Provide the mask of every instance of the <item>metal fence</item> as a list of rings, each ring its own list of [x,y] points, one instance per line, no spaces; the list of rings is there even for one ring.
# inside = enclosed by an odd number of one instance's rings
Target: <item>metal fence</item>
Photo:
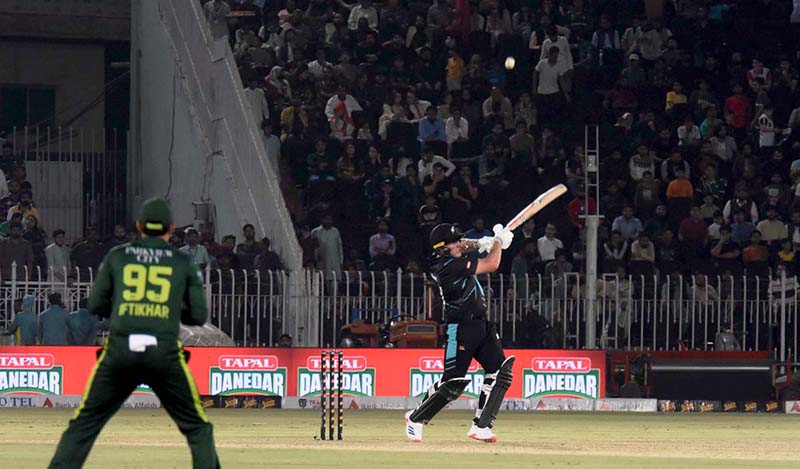
[[[65,229],[69,241],[82,238],[86,225],[96,225],[100,234],[110,233],[116,223],[126,223],[126,188],[127,132],[114,129],[80,129],[69,127],[25,127],[10,129],[7,140],[12,146],[15,156],[24,162],[28,180],[32,185],[35,203],[42,217],[40,223],[49,235],[56,228]]]
[[[718,350],[717,335],[725,332],[737,340],[740,350],[769,350],[779,360],[798,359],[798,306],[800,287],[797,277],[693,276],[627,276],[604,275],[597,283],[597,347],[607,349],[648,350]],[[305,328],[314,331],[319,323],[317,345],[331,346],[340,342],[342,325],[360,321],[384,325],[407,319],[440,319],[440,308],[428,275],[397,272],[354,272],[332,273],[326,280],[320,271],[305,270],[301,272],[225,270],[205,271],[206,290],[211,312],[210,321],[243,346],[273,346],[283,332],[292,335]],[[586,284],[582,274],[546,275],[483,275],[479,277],[487,296],[488,315],[506,344],[526,348],[585,348]],[[10,279],[5,279],[0,287],[0,325],[7,327],[13,318],[14,304],[26,293],[34,294],[38,311],[44,310],[48,291],[61,291],[67,307],[73,308],[90,290],[93,273],[88,271],[57,272],[14,268]],[[318,287],[302,291],[292,291],[291,275],[305,275],[304,284]]]

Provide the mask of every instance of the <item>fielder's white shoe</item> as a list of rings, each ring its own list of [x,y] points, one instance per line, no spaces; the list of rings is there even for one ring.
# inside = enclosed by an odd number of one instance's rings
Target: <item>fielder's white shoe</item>
[[[405,415],[406,436],[412,441],[417,443],[422,442],[423,429],[424,425],[423,423],[417,423],[410,420],[410,415],[415,411],[410,409]]]
[[[497,442],[497,436],[493,433],[492,429],[487,427],[483,428],[478,427],[474,422],[472,426],[467,434],[467,436],[473,439],[480,441],[491,443]]]

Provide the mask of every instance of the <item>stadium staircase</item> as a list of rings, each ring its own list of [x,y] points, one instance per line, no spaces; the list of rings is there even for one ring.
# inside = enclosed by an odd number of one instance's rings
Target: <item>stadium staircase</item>
[[[137,21],[151,28],[156,24],[156,34],[166,34],[165,47],[152,47],[157,41],[139,41],[140,54],[168,54],[175,67],[175,85],[181,112],[190,114],[190,145],[206,154],[206,166],[213,160],[209,185],[215,188],[206,195],[212,204],[216,234],[238,233],[244,223],[253,223],[257,233],[266,233],[290,274],[290,295],[285,330],[299,346],[314,346],[318,340],[318,312],[302,300],[315,294],[321,285],[315,278],[302,270],[302,254],[286,202],[281,191],[279,178],[269,160],[280,155],[267,155],[261,130],[250,114],[233,53],[226,41],[213,39],[210,27],[202,10],[202,2],[181,0],[133,1],[132,30],[136,44]],[[176,162],[176,172],[189,167],[203,164],[194,160]],[[142,26],[139,34],[154,34],[153,30]],[[154,116],[141,115],[139,119],[146,120]],[[137,73],[153,73],[143,69]],[[178,138],[186,138],[186,132]]]

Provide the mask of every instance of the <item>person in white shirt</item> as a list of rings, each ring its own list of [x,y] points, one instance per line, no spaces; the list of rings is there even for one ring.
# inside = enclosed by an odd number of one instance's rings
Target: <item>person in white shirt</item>
[[[372,30],[377,30],[378,26],[378,14],[376,9],[372,5],[372,0],[360,0],[358,5],[352,7],[348,20],[348,27],[350,30],[354,30],[358,29],[358,23],[361,18],[366,18],[369,26]]]
[[[210,264],[210,259],[207,251],[205,247],[199,243],[199,233],[195,228],[190,227],[185,230],[187,244],[180,248],[180,251],[184,252],[190,255],[197,266],[201,271]]]
[[[460,108],[455,107],[451,109],[451,117],[448,118],[445,123],[445,131],[448,148],[448,156],[452,158],[454,153],[453,148],[453,144],[461,144],[467,142],[469,138],[469,122],[462,116]]]
[[[545,235],[541,237],[537,240],[537,247],[542,261],[547,262],[555,260],[556,251],[559,249],[563,249],[563,243],[559,239],[555,237],[556,231],[556,227],[552,224],[548,224],[545,229]]]
[[[263,121],[269,121],[269,107],[263,90],[257,86],[258,84],[256,80],[250,79],[244,91],[254,123],[259,127],[261,127]]]
[[[307,64],[309,72],[317,79],[322,78],[323,72],[324,67],[333,67],[333,64],[327,61],[326,56],[325,50],[321,47],[319,47],[316,52],[316,60],[312,61]]]
[[[687,115],[684,121],[684,124],[678,127],[677,134],[679,140],[678,145],[683,147],[688,146],[698,146],[703,139],[698,126],[694,122],[691,115]]]
[[[558,35],[555,25],[554,27],[553,25],[547,33],[547,37],[543,42],[541,46],[540,61],[547,60],[549,53],[551,47],[558,47],[559,53],[557,63],[566,72],[573,70],[573,57],[568,39],[564,35]]]
[[[418,177],[420,181],[424,180],[426,176],[432,174],[434,165],[439,164],[443,166],[445,172],[444,173],[445,177],[448,177],[454,172],[456,168],[455,164],[439,155],[434,155],[432,150],[429,146],[423,149],[422,157],[418,163]]]
[[[70,249],[65,243],[65,231],[61,229],[56,229],[53,233],[54,242],[45,248],[45,255],[49,272],[48,279],[52,282],[56,281],[63,282],[69,275],[71,268]]]
[[[536,65],[533,76],[533,87],[537,93],[537,108],[544,124],[553,124],[559,122],[561,118],[564,105],[562,95],[570,102],[570,93],[565,76],[566,70],[558,62],[559,50],[558,46],[550,46],[547,60],[542,60]]]

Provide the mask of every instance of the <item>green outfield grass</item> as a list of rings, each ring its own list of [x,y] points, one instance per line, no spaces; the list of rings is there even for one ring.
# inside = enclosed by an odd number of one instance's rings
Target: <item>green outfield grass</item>
[[[506,412],[495,427],[501,441],[492,445],[466,439],[471,413],[464,411],[444,411],[425,431],[425,440],[422,444],[407,443],[403,431],[403,413],[399,411],[365,410],[345,412],[345,442],[317,441],[319,413],[311,410],[210,410],[222,464],[226,468],[350,468],[395,467],[413,469],[436,468],[687,468],[800,468],[800,418],[781,414],[627,414]],[[99,438],[86,466],[90,468],[186,468],[190,462],[188,449],[177,429],[162,410],[122,410],[109,424]],[[0,451],[3,468],[24,468],[45,467],[72,411],[61,409],[0,409]]]

